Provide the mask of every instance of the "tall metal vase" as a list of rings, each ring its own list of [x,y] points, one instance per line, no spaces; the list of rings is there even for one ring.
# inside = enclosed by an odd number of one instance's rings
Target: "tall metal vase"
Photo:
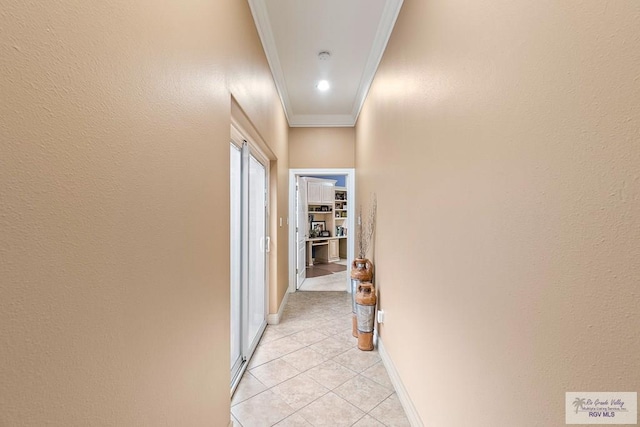
[[[374,349],[373,339],[374,323],[374,315],[377,301],[375,288],[373,284],[368,282],[358,285],[356,297],[356,307],[358,338],[358,349],[365,351],[370,351]]]
[[[353,317],[352,322],[352,335],[357,338],[358,334],[356,310],[356,294],[358,290],[358,286],[362,283],[371,282],[373,278],[373,265],[371,261],[365,258],[357,258],[352,262],[351,277],[351,286],[352,308]]]

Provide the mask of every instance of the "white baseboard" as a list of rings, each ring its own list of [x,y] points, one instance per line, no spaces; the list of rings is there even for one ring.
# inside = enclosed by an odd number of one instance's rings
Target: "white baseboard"
[[[405,387],[404,386],[397,370],[385,348],[381,338],[377,337],[378,352],[386,369],[392,383],[394,387],[408,419],[412,427],[425,427],[413,404]]]
[[[289,291],[287,291],[284,296],[282,302],[278,311],[278,313],[273,314],[269,314],[267,318],[267,323],[272,325],[279,324],[285,307],[288,301],[289,295]]]

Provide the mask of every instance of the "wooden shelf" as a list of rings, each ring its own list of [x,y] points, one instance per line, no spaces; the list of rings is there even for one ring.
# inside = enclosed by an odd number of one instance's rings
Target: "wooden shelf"
[[[347,221],[348,217],[346,215],[348,203],[348,195],[346,187],[336,187],[334,191],[335,197],[334,205],[333,226],[334,233],[337,233],[337,229],[344,228],[348,232],[346,229]],[[342,243],[340,246],[340,252],[346,253],[346,244],[345,240],[348,236],[337,236]],[[344,212],[344,216],[342,216]]]
[[[345,239],[348,237],[346,236],[331,236],[331,237],[311,238],[306,239],[307,242],[312,242],[310,243],[314,244],[318,242],[328,242],[329,240],[338,239]]]

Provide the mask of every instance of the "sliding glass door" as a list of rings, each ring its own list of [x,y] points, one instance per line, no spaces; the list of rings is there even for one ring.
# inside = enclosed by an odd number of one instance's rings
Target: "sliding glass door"
[[[244,365],[255,349],[266,325],[267,311],[267,300],[268,256],[270,241],[268,234],[268,161],[257,149],[252,146],[234,130],[232,136],[230,164],[231,192],[231,290],[231,369],[232,387],[238,381]]]
[[[266,324],[266,267],[267,263],[266,254],[268,250],[269,242],[267,235],[267,211],[266,199],[267,195],[266,167],[249,152],[249,194],[248,243],[248,277],[247,340],[249,348],[253,349],[257,344]]]
[[[230,240],[230,246],[231,250],[230,254],[231,262],[230,282],[231,346],[231,368],[232,380],[239,371],[243,362],[242,341],[242,276],[241,272],[242,268],[242,247],[241,243],[242,229],[242,175],[241,171],[242,165],[242,155],[241,148],[231,143],[230,174],[231,181],[230,188],[231,199],[230,222],[230,227],[231,231]]]

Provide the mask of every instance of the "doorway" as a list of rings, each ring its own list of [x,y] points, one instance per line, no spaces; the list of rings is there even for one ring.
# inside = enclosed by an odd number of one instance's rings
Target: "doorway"
[[[268,221],[269,159],[236,128],[232,126],[230,150],[230,246],[231,278],[230,282],[231,360],[231,385],[232,391],[238,382],[266,326],[268,293],[268,258],[270,247]]]
[[[303,208],[307,195],[305,185],[299,185],[300,178],[311,176],[321,178],[326,177],[345,176],[344,186],[340,186],[348,196],[348,202],[344,211],[345,219],[335,222],[346,236],[346,263],[348,268],[353,260],[355,236],[355,208],[356,204],[355,195],[355,169],[290,169],[289,184],[290,191],[289,216],[289,249],[289,292],[295,292],[306,278],[307,255],[309,250],[309,239],[307,231],[301,224],[307,224],[306,213]],[[348,274],[344,281],[344,286],[340,289],[350,292]],[[337,230],[330,230],[334,238]],[[338,212],[332,212],[333,216]]]

